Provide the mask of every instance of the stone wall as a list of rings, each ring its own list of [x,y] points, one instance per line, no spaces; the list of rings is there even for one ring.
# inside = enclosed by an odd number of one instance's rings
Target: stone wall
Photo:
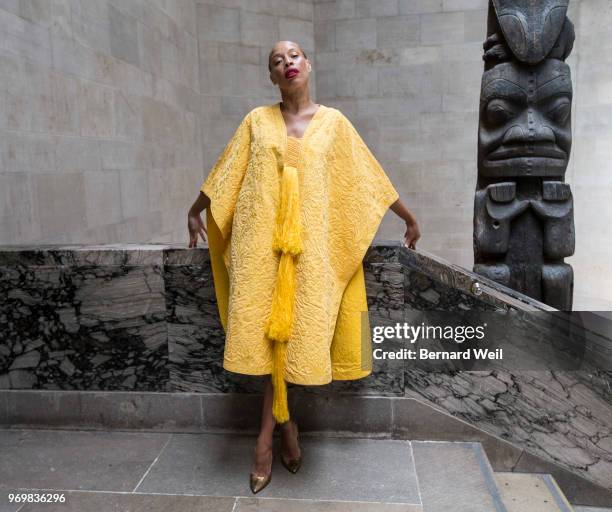
[[[89,243],[185,239],[185,207],[194,197],[194,185],[202,178],[202,163],[196,11],[194,1],[166,0],[48,0],[4,2],[0,3],[0,242],[13,244],[82,242]]]
[[[396,185],[403,201],[417,214],[422,230],[421,247],[467,268],[471,268],[473,198],[476,180],[477,125],[480,82],[483,68],[482,47],[486,32],[487,0],[450,1],[446,0],[388,0],[377,2],[354,0],[315,0],[316,75],[318,99],[342,110],[353,122]],[[382,237],[389,239],[401,236],[403,224],[394,214],[388,214],[379,232]]]
[[[575,309],[612,310],[612,222],[612,202],[610,198],[612,194],[612,113],[612,51],[612,36],[610,30],[612,19],[612,3],[606,0],[570,0],[570,15],[575,25],[576,39],[572,55],[568,62],[571,68],[574,89],[573,110],[573,147],[566,177],[571,184],[574,200],[576,236],[576,254],[565,261],[573,266],[575,277]]]

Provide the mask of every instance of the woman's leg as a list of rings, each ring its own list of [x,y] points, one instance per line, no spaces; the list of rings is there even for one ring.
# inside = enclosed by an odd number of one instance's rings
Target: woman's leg
[[[298,425],[292,417],[289,421],[279,424],[279,428],[281,437],[281,455],[284,460],[297,459],[301,454],[299,444],[297,437],[298,431]],[[286,393],[289,394],[289,388]]]
[[[266,381],[263,400],[261,424],[259,433],[255,449],[255,460],[252,468],[252,472],[258,475],[265,475],[270,474],[273,456],[272,451],[274,430],[276,425],[276,421],[272,413],[273,387],[270,376]],[[285,460],[294,459],[300,456],[301,452],[297,438],[297,427],[294,421],[291,420],[280,424],[281,440],[281,454]]]
[[[273,434],[276,422],[272,413],[273,385],[272,387],[271,375],[266,380],[264,391],[260,432],[258,436],[255,451],[255,459],[252,468],[253,473],[264,476],[270,473],[273,457],[272,451],[273,441]]]

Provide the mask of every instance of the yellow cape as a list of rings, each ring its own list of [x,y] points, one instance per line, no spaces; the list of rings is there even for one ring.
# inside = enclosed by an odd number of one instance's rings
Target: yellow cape
[[[209,248],[219,314],[226,336],[223,365],[226,370],[251,375],[274,374],[275,343],[266,334],[280,274],[281,253],[274,249],[280,228],[278,222],[286,202],[283,191],[291,169],[299,205],[296,212],[300,235],[300,251],[293,256],[291,284],[293,293],[291,330],[283,354],[285,381],[305,385],[327,384],[332,380],[360,379],[372,372],[371,340],[362,260],[387,209],[399,196],[382,168],[351,123],[339,110],[323,105],[319,107],[301,139],[288,138],[279,103],[256,107],[245,116],[200,189],[212,200],[206,214]],[[288,150],[298,140],[300,149],[290,162]]]

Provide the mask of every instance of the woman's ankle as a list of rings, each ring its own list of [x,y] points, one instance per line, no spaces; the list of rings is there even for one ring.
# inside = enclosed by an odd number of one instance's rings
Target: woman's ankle
[[[260,433],[256,440],[256,444],[261,445],[267,447],[272,447],[273,443],[273,436],[270,434],[262,434]]]

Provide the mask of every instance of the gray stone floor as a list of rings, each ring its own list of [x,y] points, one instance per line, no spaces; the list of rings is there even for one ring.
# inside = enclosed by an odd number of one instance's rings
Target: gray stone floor
[[[612,509],[608,508],[590,507],[574,506],[574,512],[612,512]]]
[[[37,430],[0,430],[0,512],[57,511],[192,511],[329,511],[382,512],[503,511],[491,486],[490,468],[475,443],[446,443],[302,435],[303,466],[294,476],[283,468],[278,457],[279,439],[275,438],[275,458],[271,483],[255,497],[248,488],[248,478],[255,440],[255,436],[211,433],[193,434],[111,431]],[[34,500],[45,491],[63,491],[65,503],[10,503],[8,494],[35,488]]]

